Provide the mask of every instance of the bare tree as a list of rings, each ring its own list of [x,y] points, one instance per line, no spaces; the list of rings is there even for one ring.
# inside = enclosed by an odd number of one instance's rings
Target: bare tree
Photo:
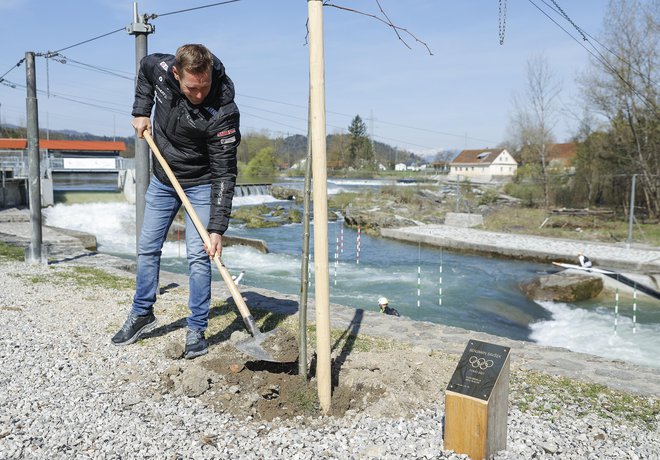
[[[592,72],[581,81],[588,105],[608,120],[608,155],[617,174],[638,175],[641,200],[639,204],[645,208],[651,217],[660,217],[660,115],[658,111],[660,72],[660,1],[654,0],[643,2],[636,0],[611,0],[606,17],[603,45],[609,52],[592,61]],[[623,189],[617,201],[625,207],[627,190]]]
[[[512,123],[514,142],[521,150],[521,158],[524,163],[531,163],[537,165],[543,190],[544,207],[548,208],[550,204],[548,151],[550,146],[554,141],[553,130],[558,120],[559,106],[559,95],[561,91],[561,84],[549,67],[546,59],[540,55],[527,60],[527,86],[523,95],[514,95],[514,109]]]

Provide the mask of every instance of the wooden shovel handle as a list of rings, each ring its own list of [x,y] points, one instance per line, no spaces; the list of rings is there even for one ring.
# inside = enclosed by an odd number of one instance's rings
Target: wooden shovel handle
[[[200,220],[198,216],[167,162],[160,152],[148,130],[144,130],[144,137],[149,145],[153,153],[159,162],[177,193],[201,237],[204,243],[207,247],[211,247],[209,235],[205,227]],[[244,320],[252,316],[240,292],[228,271],[222,262],[217,252],[213,259],[237,306]]]

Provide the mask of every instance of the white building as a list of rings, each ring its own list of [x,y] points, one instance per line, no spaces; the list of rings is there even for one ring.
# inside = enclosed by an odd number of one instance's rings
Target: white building
[[[487,180],[492,178],[511,177],[515,175],[518,166],[517,162],[506,149],[483,149],[481,150],[463,150],[459,154],[450,164],[450,175],[471,178]]]

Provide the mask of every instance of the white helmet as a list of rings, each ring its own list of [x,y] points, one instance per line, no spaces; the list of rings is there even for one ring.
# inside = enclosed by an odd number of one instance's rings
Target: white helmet
[[[378,300],[378,304],[381,305],[388,305],[388,299],[385,297],[380,297]]]

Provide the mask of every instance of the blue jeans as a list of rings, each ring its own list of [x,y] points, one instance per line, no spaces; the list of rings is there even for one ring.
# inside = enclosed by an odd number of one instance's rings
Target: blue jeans
[[[159,273],[162,250],[169,228],[182,204],[174,188],[165,185],[152,176],[146,195],[144,220],[138,245],[136,287],[132,308],[132,312],[139,315],[145,315],[152,312],[159,286]],[[186,212],[186,246],[189,271],[189,303],[190,315],[187,319],[188,327],[195,330],[203,330],[207,329],[211,294],[211,262],[204,248],[202,239],[188,214]],[[210,204],[211,184],[205,184],[185,189],[186,194],[204,227],[208,224],[210,213]]]

